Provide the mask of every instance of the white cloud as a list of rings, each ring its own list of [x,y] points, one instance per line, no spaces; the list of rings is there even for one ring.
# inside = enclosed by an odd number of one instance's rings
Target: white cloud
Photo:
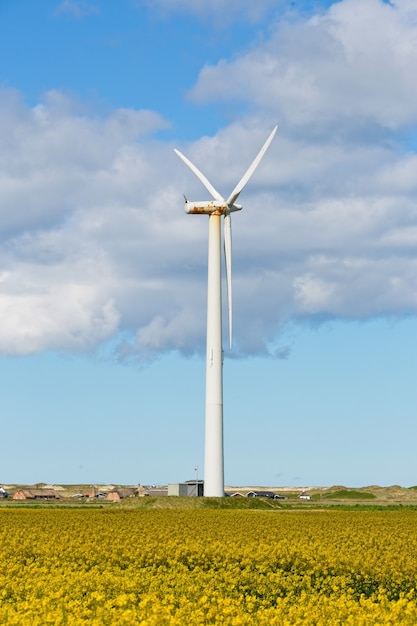
[[[334,128],[336,132],[358,133],[362,136],[372,133],[376,124],[393,131],[405,125],[417,123],[417,82],[414,78],[417,64],[417,10],[410,4],[401,1],[390,5],[378,0],[343,0],[332,5],[325,14],[296,22],[279,22],[271,39],[231,61],[223,60],[215,66],[207,66],[201,71],[198,82],[189,95],[197,102],[210,102],[231,99],[244,99],[267,111],[285,126],[300,127],[312,126],[309,132],[315,133]]]
[[[111,337],[118,327],[119,315],[112,300],[101,302],[96,300],[94,286],[67,283],[61,286],[51,282],[47,291],[34,294],[28,289],[25,294],[0,294],[1,328],[0,349],[3,354],[25,355],[45,350],[74,351],[94,350],[99,343]],[[36,290],[40,289],[37,283]]]
[[[391,6],[375,0],[344,0],[319,17],[278,27],[271,39],[232,61],[203,71],[193,93],[197,99],[245,97],[252,103],[251,114],[216,134],[179,148],[202,169],[218,190],[228,195],[277,120],[280,130],[261,165],[240,198],[245,210],[233,216],[234,250],[234,324],[237,354],[266,353],[288,319],[356,318],[417,313],[417,200],[417,158],[414,150],[403,142],[416,118],[415,43],[417,23],[412,5],[404,0]],[[205,199],[206,191],[172,151],[174,146],[153,140],[151,135],[168,124],[151,111],[118,110],[99,118],[59,92],[50,92],[37,107],[27,107],[13,90],[1,90],[0,103],[0,353],[25,354],[43,350],[92,350],[105,340],[119,340],[121,356],[147,355],[175,349],[188,353],[204,349],[206,295],[207,219],[182,213],[182,191],[191,199]],[[367,40],[363,30],[370,21],[375,27]]]
[[[87,198],[89,202],[100,177],[117,178],[117,166],[132,142],[139,136],[163,128],[166,124],[157,114],[146,111],[118,110],[104,119],[98,119],[79,110],[75,103],[58,92],[47,93],[43,102],[32,109],[24,106],[16,93],[10,90],[1,90],[0,95],[1,106],[0,171],[0,232],[13,233],[25,228],[59,223]]]

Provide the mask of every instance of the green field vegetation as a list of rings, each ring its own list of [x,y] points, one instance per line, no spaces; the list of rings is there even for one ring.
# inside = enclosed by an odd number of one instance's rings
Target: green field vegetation
[[[324,499],[362,500],[375,499],[376,495],[372,493],[366,491],[347,489],[340,489],[333,491],[329,491],[325,493],[321,494],[314,494],[313,497],[315,499],[319,499],[326,498]]]

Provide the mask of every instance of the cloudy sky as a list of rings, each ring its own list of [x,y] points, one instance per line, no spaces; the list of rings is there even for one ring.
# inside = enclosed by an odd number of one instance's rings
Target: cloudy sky
[[[117,0],[0,0],[0,357],[2,446],[0,482],[162,483],[181,481],[203,475],[207,217],[185,215],[182,194],[193,200],[207,200],[207,192],[175,154],[174,147],[185,153],[227,197],[276,123],[279,130],[264,160],[241,195],[244,211],[233,215],[234,349],[224,348],[225,480],[230,485],[318,485],[417,484],[416,441],[417,229],[417,6],[414,0],[323,0],[292,2],[288,0]]]

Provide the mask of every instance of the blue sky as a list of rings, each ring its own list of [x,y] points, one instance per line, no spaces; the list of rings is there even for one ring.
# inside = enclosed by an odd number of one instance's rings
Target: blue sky
[[[413,443],[416,439],[417,223],[417,86],[415,81],[417,12],[414,1],[348,0],[333,2],[151,0],[86,0],[0,1],[0,352],[2,449],[1,483],[165,483],[185,480],[203,474],[205,308],[206,304],[207,219],[184,214],[182,193],[195,200],[206,199],[206,192],[173,152],[175,146],[192,159],[223,194],[229,194],[275,124],[280,127],[269,152],[240,198],[245,210],[234,216],[234,348],[224,347],[225,480],[228,485],[416,485],[417,473]]]

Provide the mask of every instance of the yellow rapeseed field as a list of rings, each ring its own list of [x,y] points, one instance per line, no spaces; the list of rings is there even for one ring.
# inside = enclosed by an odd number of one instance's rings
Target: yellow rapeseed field
[[[333,625],[417,624],[416,580],[417,540],[417,512],[412,510],[382,511],[313,511],[197,510],[22,509],[6,508],[0,510],[0,624],[43,625],[47,624],[176,625],[222,624],[229,625]]]

